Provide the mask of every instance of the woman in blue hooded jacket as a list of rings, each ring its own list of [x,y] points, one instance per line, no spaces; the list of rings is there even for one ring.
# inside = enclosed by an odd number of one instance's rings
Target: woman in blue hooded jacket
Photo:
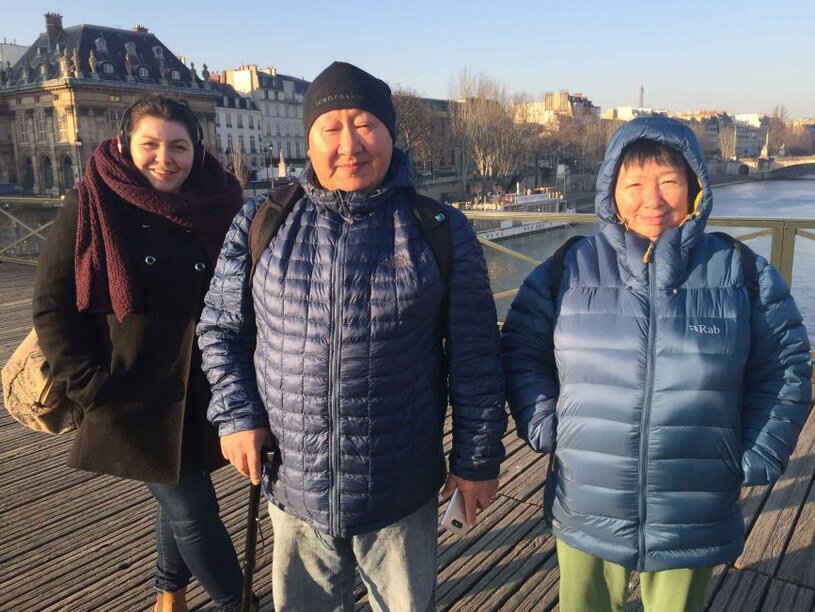
[[[519,435],[536,451],[552,455],[545,496],[546,517],[556,537],[560,569],[560,610],[620,610],[627,599],[629,573],[641,571],[641,593],[646,610],[693,610],[702,609],[713,566],[736,559],[744,545],[744,527],[738,504],[740,485],[764,485],[775,481],[785,468],[807,414],[811,396],[810,347],[800,314],[780,274],[762,256],[746,261],[731,240],[704,231],[712,206],[711,188],[700,147],[690,128],[666,118],[640,118],[627,123],[612,136],[597,182],[598,234],[576,242],[565,254],[559,292],[552,296],[549,259],[529,275],[512,305],[502,332],[508,397]],[[759,290],[750,293],[745,283],[744,266],[755,265]]]

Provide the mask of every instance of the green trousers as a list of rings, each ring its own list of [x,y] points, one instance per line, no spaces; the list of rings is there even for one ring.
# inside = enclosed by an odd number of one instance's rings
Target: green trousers
[[[557,539],[556,543],[560,573],[559,592],[559,612],[617,612],[623,610],[628,598],[628,588],[631,571],[621,566],[575,549]],[[707,586],[714,568],[693,568],[640,573],[640,591],[645,612],[701,612],[705,606]]]

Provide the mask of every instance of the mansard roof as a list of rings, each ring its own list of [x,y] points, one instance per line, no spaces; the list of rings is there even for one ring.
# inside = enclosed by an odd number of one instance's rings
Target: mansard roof
[[[12,68],[10,80],[5,74],[5,87],[33,85],[54,79],[67,77],[78,80],[113,82],[132,82],[146,84],[188,87],[203,83],[199,77],[194,77],[189,69],[152,33],[143,29],[129,30],[85,24],[61,29],[56,39],[50,43],[47,34],[42,33]],[[76,58],[79,66],[73,65]],[[113,68],[105,68],[106,63]]]
[[[310,82],[300,78],[288,75],[277,73],[272,74],[266,71],[258,70],[258,75],[259,87],[262,89],[283,90],[283,81],[290,81],[294,83],[294,92],[304,94]]]
[[[233,108],[247,110],[260,111],[252,99],[244,96],[237,91],[230,84],[210,81],[210,85],[215,92],[220,94],[221,97],[215,101],[215,107]],[[224,99],[226,97],[226,104]]]

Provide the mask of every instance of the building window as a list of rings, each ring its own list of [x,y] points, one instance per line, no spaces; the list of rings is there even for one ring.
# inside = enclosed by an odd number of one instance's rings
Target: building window
[[[227,112],[226,115],[226,127],[232,127],[232,114]]]
[[[251,115],[249,117],[249,127],[250,129],[254,129],[254,117],[255,116]]]
[[[286,146],[287,157],[291,158],[292,155],[291,150],[291,142],[289,141],[287,141]]]
[[[215,125],[216,127],[220,127],[221,123],[220,117],[220,113],[216,113],[215,120]]]
[[[36,110],[36,134],[37,142],[41,143],[46,141],[47,131],[47,126],[45,114],[44,110]]]
[[[239,128],[243,128],[243,116],[242,114],[238,114],[237,117],[237,127]]]
[[[107,121],[109,129],[113,131],[118,131],[120,124],[122,119],[123,113],[122,109],[115,108],[111,108],[107,110]]]
[[[45,189],[51,190],[54,186],[54,175],[52,162],[49,156],[45,156],[42,161],[43,181]]]
[[[239,148],[240,152],[244,152],[245,150],[244,140],[244,136],[240,134],[238,138],[239,142]]]
[[[163,51],[162,47],[158,46],[154,46],[153,49],[154,57],[159,58],[163,58]]]
[[[103,72],[106,74],[111,75],[115,73],[115,68],[113,64],[109,62],[105,62],[104,64],[103,62]]]
[[[137,75],[141,78],[148,78],[149,76],[149,69],[145,66],[139,66],[137,70]]]
[[[226,153],[231,153],[233,150],[233,139],[231,134],[227,136],[227,148],[225,152]]]
[[[276,134],[277,136],[281,136],[282,134],[282,130],[280,122],[276,122]]]
[[[220,134],[216,134],[216,147],[219,152],[223,151],[222,150],[222,139]]]
[[[57,110],[57,118],[58,134],[58,138],[60,142],[67,142],[67,117],[66,113],[60,110]]]
[[[256,146],[255,136],[250,136],[250,152],[253,154],[257,153]]]
[[[182,80],[181,79],[181,75],[179,71],[175,69],[171,70],[170,75],[171,80],[178,81]]]
[[[296,141],[295,145],[296,153],[296,157],[299,158],[301,157],[300,147],[300,143]]]
[[[27,122],[24,111],[18,114],[18,120],[20,143],[23,144],[28,144],[28,135]]]

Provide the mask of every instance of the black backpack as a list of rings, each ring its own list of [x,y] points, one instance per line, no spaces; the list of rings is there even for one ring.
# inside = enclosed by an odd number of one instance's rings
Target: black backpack
[[[724,232],[711,232],[711,234],[727,240],[735,250],[739,252],[745,284],[751,301],[758,296],[759,289],[756,253],[744,243]],[[566,253],[573,244],[585,236],[576,235],[571,237],[554,252],[550,269],[550,294],[553,300],[557,298],[560,288],[564,266],[564,261]]]
[[[272,190],[264,201],[260,204],[252,221],[249,234],[249,248],[251,260],[250,285],[259,259],[295,205],[304,194],[303,187],[298,183]],[[430,198],[419,194],[411,188],[411,197],[414,214],[419,221],[422,233],[429,245],[438,266],[445,291],[445,304],[452,264],[452,256],[453,246],[448,214],[440,203]]]

